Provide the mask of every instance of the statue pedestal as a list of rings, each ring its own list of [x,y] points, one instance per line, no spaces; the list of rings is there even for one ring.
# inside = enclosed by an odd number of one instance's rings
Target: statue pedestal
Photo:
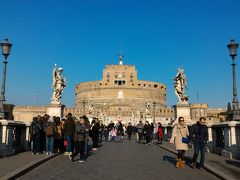
[[[52,117],[54,116],[59,117],[63,117],[64,108],[65,106],[61,104],[49,104],[51,105],[47,105],[47,114],[51,116]]]
[[[188,125],[192,125],[193,123],[190,117],[190,105],[187,103],[178,103],[178,104],[173,106],[174,110],[174,121],[173,125],[174,124],[178,122],[178,118],[181,117],[183,117],[185,121],[186,124]]]

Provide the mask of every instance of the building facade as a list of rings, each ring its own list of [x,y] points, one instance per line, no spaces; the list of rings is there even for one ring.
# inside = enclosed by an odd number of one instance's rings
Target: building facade
[[[137,75],[137,71],[134,65],[124,65],[122,57],[121,55],[119,59],[119,64],[107,65],[103,71],[103,75],[102,80],[82,83],[76,85],[75,90],[75,103],[76,109],[81,109],[79,110],[85,114],[96,116],[102,116],[110,119],[115,121],[121,119],[125,116],[125,121],[129,121],[135,118],[139,119],[143,119],[148,116],[152,118],[155,117],[155,120],[161,117],[169,116],[169,119],[173,114],[173,110],[166,107],[166,85],[158,82],[146,81],[138,80]]]

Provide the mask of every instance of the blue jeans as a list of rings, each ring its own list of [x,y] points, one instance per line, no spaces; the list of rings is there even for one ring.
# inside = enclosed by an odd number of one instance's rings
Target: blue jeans
[[[200,166],[203,167],[204,167],[205,153],[205,144],[204,142],[196,141],[194,143],[193,141],[194,149],[193,162],[196,163],[198,158],[199,150],[201,154],[199,155],[201,155],[200,160]]]
[[[52,136],[46,136],[46,152],[48,153],[50,153],[48,152],[53,153],[54,139],[54,137]]]
[[[67,147],[66,151],[69,152],[73,152],[73,137],[71,136],[65,136],[65,138],[67,142]]]

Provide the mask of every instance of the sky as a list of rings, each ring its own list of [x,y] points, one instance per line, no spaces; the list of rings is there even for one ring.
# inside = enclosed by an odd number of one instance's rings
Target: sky
[[[160,82],[167,86],[167,106],[171,106],[177,103],[178,99],[174,93],[173,78],[176,74],[179,67],[184,69],[188,82],[188,89],[185,93],[190,96],[190,103],[207,103],[211,107],[226,107],[228,102],[232,102],[232,73],[231,60],[226,46],[232,38],[240,43],[240,0],[203,0],[199,1],[185,0],[93,0],[10,0],[0,0],[0,41],[7,37],[13,45],[10,56],[8,57],[6,89],[6,102],[17,105],[46,105],[50,103],[52,92],[51,86],[52,82],[52,70],[55,63],[64,69],[63,74],[67,80],[67,86],[64,91],[62,102],[67,106],[74,106],[75,97],[74,88],[78,83],[102,79],[102,72],[106,64],[118,64],[118,55],[121,51],[124,56],[124,64],[134,64],[138,72],[138,79]],[[238,92],[240,96],[240,58],[236,58],[236,64]],[[0,80],[2,80],[3,59],[0,55]]]

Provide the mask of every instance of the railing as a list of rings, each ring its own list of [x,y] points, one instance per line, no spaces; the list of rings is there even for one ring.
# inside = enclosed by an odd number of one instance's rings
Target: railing
[[[22,122],[20,122],[9,120],[0,120],[0,157],[10,156],[23,151],[29,150],[29,124],[26,124]]]

